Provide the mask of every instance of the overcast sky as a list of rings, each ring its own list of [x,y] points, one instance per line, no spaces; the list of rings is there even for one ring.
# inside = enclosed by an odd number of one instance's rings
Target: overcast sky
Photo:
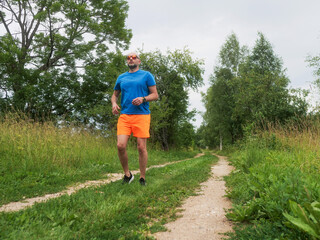
[[[205,85],[199,90],[205,92],[209,85],[208,79],[216,62],[221,47],[232,32],[236,34],[241,45],[246,45],[251,48],[254,46],[259,31],[263,33],[273,46],[275,52],[283,61],[284,67],[291,82],[289,87],[310,89],[311,82],[315,80],[311,69],[305,61],[308,55],[320,54],[320,0],[227,0],[223,1],[209,0],[164,0],[160,1],[148,0],[129,0],[129,15],[127,21],[127,27],[131,29],[133,34],[130,50],[137,50],[152,51],[158,49],[165,53],[167,49],[173,50],[187,47],[194,53],[193,57],[205,60],[205,70],[204,79]],[[201,94],[190,92],[190,109],[195,108],[203,113],[205,109],[201,101]],[[198,114],[195,126],[200,126],[202,119]]]

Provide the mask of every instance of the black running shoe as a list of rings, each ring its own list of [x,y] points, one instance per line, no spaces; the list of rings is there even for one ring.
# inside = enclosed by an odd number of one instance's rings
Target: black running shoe
[[[125,176],[127,175],[124,176],[122,184],[127,184],[125,183],[130,184],[134,179],[134,177],[130,171],[130,177]]]
[[[145,179],[144,178],[140,178],[139,181],[140,185],[145,186],[146,184]]]

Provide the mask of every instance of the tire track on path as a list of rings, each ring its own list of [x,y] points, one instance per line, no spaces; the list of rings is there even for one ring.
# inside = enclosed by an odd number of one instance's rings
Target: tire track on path
[[[67,188],[66,190],[57,193],[47,194],[43,196],[36,197],[25,199],[21,201],[17,202],[12,202],[1,206],[0,208],[0,212],[14,212],[19,211],[32,206],[36,203],[45,202],[51,199],[57,198],[67,194],[70,195],[74,193],[75,193],[81,189],[91,187],[96,187],[116,181],[121,180],[123,177],[123,173],[112,173],[105,175],[108,177],[105,179],[89,181],[83,183],[79,183]],[[154,168],[158,168],[184,161],[190,160],[201,156],[205,154],[201,153],[192,158],[184,159],[179,161],[171,162],[160,165],[158,165],[150,166],[147,170]],[[133,173],[131,174],[136,174],[140,171],[136,170],[131,172]]]

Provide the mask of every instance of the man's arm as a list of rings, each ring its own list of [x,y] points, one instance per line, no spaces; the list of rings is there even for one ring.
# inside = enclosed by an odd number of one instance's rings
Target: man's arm
[[[120,107],[118,106],[117,101],[119,96],[121,92],[120,90],[114,90],[114,92],[111,98],[112,108],[112,112],[114,115],[119,114]]]
[[[152,86],[148,87],[149,91],[150,92],[148,96],[138,97],[134,99],[133,98],[132,104],[137,106],[143,103],[143,97],[145,98],[147,102],[154,101],[158,99],[158,94],[157,89],[155,84],[154,86]]]
[[[147,87],[149,88],[149,90],[150,94],[147,96],[145,96],[145,98],[147,102],[151,101],[155,101],[158,100],[158,94],[157,89],[155,84],[154,86]]]

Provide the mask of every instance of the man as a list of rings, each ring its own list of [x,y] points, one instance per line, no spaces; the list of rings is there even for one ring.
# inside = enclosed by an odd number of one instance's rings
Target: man
[[[134,52],[127,55],[127,64],[129,68],[129,71],[120,75],[117,80],[114,88],[114,92],[111,99],[112,107],[112,113],[115,115],[119,113],[120,108],[116,103],[121,92],[121,112],[117,126],[117,141],[118,155],[125,174],[123,179],[123,183],[130,183],[133,181],[134,177],[129,170],[127,153],[126,148],[131,132],[137,139],[137,146],[139,154],[140,177],[139,181],[141,185],[146,185],[145,176],[148,158],[147,147],[147,140],[150,136],[149,132],[150,124],[150,117],[149,102],[157,100],[158,96],[156,85],[153,75],[149,72],[138,69],[141,62],[138,54]]]

